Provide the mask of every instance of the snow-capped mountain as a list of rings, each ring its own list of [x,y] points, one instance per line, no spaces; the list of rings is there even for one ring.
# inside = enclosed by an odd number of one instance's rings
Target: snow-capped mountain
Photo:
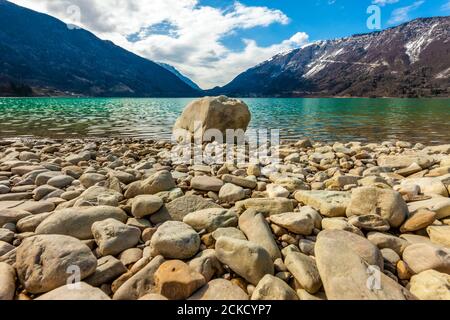
[[[378,97],[382,96],[403,97],[432,96],[450,96],[450,16],[418,19],[383,31],[351,36],[347,38],[315,42],[287,53],[280,54],[261,64],[244,72],[224,87],[211,90],[209,94],[225,94],[233,96],[347,96]]]

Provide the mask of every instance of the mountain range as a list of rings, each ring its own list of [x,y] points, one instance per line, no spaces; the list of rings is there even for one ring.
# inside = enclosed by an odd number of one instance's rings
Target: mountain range
[[[86,30],[75,28],[69,28],[67,24],[53,17],[24,8],[4,0],[0,0],[0,95],[53,95],[111,96],[128,97],[185,97],[198,96],[199,92],[181,80],[178,76],[157,64],[125,50],[109,41],[101,40]]]
[[[280,54],[237,76],[232,82],[221,88],[215,88],[207,93],[212,95],[223,94],[233,96],[275,96],[296,97],[313,96],[400,97],[443,96],[448,97],[450,93],[450,16],[418,19],[383,31],[357,35],[341,39],[314,42],[289,52]]]
[[[401,25],[381,31],[332,40],[317,41],[291,51],[279,54],[239,75],[227,85],[204,91],[171,65],[154,62],[127,51],[109,41],[101,40],[88,31],[78,28],[70,28],[63,22],[50,16],[21,7],[4,0],[0,0],[0,96],[43,96],[156,97],[194,97],[204,95],[223,95],[245,97],[419,97],[450,97],[450,17],[420,18]]]

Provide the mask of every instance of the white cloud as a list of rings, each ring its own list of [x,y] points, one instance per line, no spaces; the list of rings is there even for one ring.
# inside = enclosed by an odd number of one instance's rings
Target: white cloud
[[[377,5],[384,6],[387,4],[392,4],[397,3],[401,0],[373,0],[372,3],[373,4]]]
[[[390,24],[396,24],[405,22],[409,20],[411,20],[410,19],[409,15],[411,11],[415,10],[421,6],[425,1],[426,0],[421,0],[413,3],[412,5],[404,7],[399,8],[394,10],[388,22]]]
[[[450,11],[450,2],[449,0],[446,4],[442,5],[441,10],[445,12]]]
[[[205,88],[226,84],[241,72],[261,62],[282,51],[298,47],[309,39],[305,33],[297,33],[289,39],[267,47],[262,47],[250,39],[242,39],[246,45],[242,51],[235,51],[224,45],[222,41],[224,37],[238,34],[239,30],[257,27],[265,27],[275,24],[287,24],[291,21],[282,11],[260,6],[247,6],[236,1],[226,8],[217,8],[200,4],[198,0],[42,0],[11,0],[16,3],[38,11],[48,13],[64,21],[76,24],[93,32],[102,39],[108,39],[129,50],[155,61],[165,62],[174,66]],[[80,12],[79,16],[73,12],[73,6],[77,6]]]

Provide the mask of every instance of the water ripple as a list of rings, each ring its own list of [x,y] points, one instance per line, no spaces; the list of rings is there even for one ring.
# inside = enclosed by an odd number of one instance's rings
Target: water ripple
[[[280,129],[283,140],[297,140],[306,136],[318,141],[348,141],[377,142],[390,139],[397,139],[428,143],[450,143],[450,99],[244,99],[250,107],[252,114],[251,129]],[[169,139],[173,125],[185,106],[192,99],[110,99],[70,98],[8,99],[0,99],[0,137],[23,136],[50,137],[77,136],[81,137],[88,136],[110,137],[114,136],[162,139]]]

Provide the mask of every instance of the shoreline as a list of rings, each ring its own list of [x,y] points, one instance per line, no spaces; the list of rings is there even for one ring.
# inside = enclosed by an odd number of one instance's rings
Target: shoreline
[[[280,164],[176,164],[170,153],[173,146],[165,141],[107,138],[102,140],[87,138],[59,140],[46,139],[0,140],[0,296],[15,299],[164,300],[168,299],[271,300],[379,299],[449,299],[444,290],[423,291],[432,284],[444,289],[450,270],[450,145],[426,146],[401,141],[377,143],[313,143],[306,139],[280,146]],[[80,272],[79,287],[72,288],[69,279],[73,267]],[[373,269],[382,288],[365,287]],[[336,282],[337,276],[345,282]]]

